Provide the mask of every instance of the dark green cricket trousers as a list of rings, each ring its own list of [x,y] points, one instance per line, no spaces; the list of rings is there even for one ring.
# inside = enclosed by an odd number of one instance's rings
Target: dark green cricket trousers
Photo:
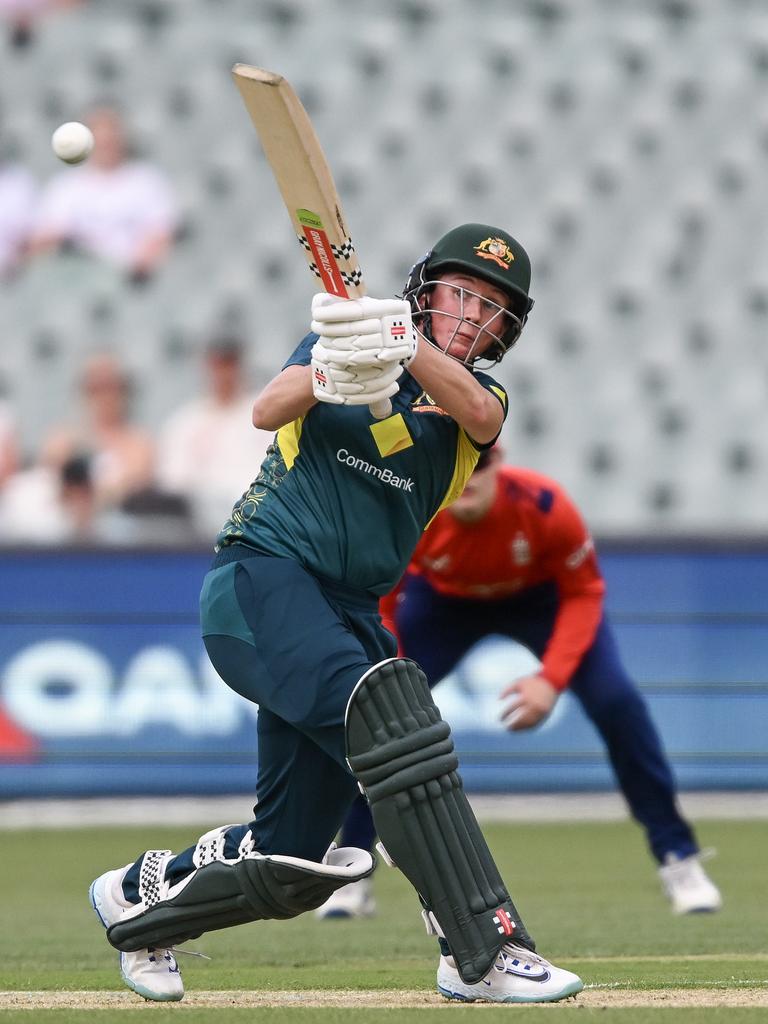
[[[258,851],[320,861],[338,831],[358,789],[345,760],[344,718],[348,700],[359,679],[375,663],[397,655],[396,640],[381,624],[375,596],[315,577],[290,559],[262,556],[243,545],[231,545],[219,554],[204,581],[200,601],[202,633],[207,652],[218,674],[234,690],[257,705],[258,771],[253,822],[228,830],[225,856],[234,856],[247,827],[251,829]],[[174,884],[192,870],[193,846],[171,861],[165,877]],[[139,858],[123,880],[127,899],[138,901]]]

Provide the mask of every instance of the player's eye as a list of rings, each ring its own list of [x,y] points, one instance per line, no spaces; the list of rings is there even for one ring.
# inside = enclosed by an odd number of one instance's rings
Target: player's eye
[[[504,308],[497,303],[490,300],[484,300],[482,307],[483,314],[487,317],[487,322],[490,322],[495,319],[502,316],[506,312]]]

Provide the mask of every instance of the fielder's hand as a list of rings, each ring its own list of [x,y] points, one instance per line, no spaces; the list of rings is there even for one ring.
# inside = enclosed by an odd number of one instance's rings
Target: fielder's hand
[[[393,396],[399,389],[397,379],[402,373],[402,367],[399,362],[379,362],[372,365],[345,364],[336,360],[337,353],[328,350],[324,344],[325,339],[320,338],[313,347],[311,363],[314,398],[323,402],[340,405],[371,405]]]
[[[372,365],[383,362],[395,362],[407,365],[417,352],[417,336],[412,323],[410,304],[405,300],[364,298],[346,301],[322,292],[313,297],[311,330],[319,335],[324,346],[334,353],[333,359],[348,365]]]
[[[500,699],[512,697],[500,716],[508,730],[516,731],[533,727],[543,720],[552,710],[559,696],[557,689],[542,674],[534,674],[517,679],[500,693]]]

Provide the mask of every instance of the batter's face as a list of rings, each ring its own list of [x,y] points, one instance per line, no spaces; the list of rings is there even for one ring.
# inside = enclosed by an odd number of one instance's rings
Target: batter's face
[[[503,336],[509,326],[508,297],[501,289],[478,277],[457,271],[442,274],[431,288],[427,302],[431,316],[431,333],[435,344],[448,355],[462,362],[470,362],[476,359]]]

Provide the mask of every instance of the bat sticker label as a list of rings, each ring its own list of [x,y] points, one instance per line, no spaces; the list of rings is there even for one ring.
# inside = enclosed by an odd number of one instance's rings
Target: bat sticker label
[[[349,298],[345,280],[337,263],[337,254],[328,238],[321,218],[315,212],[302,208],[295,210],[296,219],[304,228],[304,238],[299,234],[299,239],[311,252],[315,259],[315,269],[323,284],[324,289],[329,293],[341,298]],[[354,249],[349,242],[349,253],[342,254],[347,258]]]
[[[348,292],[339,269],[336,263],[329,240],[324,230],[305,226],[305,235],[311,251],[315,259],[318,271],[325,290],[329,293],[341,298],[349,298]]]
[[[306,209],[297,209],[296,214],[297,220],[304,226],[323,230],[323,224],[321,218],[313,212]]]

